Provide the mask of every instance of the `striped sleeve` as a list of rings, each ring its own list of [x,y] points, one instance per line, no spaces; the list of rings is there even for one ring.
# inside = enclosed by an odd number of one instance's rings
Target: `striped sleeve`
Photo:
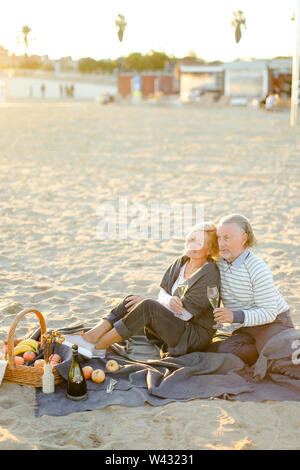
[[[260,263],[256,263],[251,267],[250,265],[250,276],[253,290],[255,306],[248,309],[243,310],[245,315],[244,326],[258,326],[273,322],[278,314],[276,299],[276,289],[271,271],[262,259]]]

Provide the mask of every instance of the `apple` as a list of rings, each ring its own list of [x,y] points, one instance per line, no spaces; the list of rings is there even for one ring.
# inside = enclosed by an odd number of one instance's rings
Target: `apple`
[[[118,371],[120,367],[117,361],[113,360],[109,360],[106,364],[106,368],[109,372],[113,372]]]
[[[51,356],[50,354],[49,361],[51,363],[53,362],[57,363],[61,362],[61,356],[57,354],[52,354]]]
[[[15,356],[15,364],[20,365],[24,365],[24,361],[25,362],[23,358],[24,357],[19,356]]]
[[[82,368],[82,371],[86,380],[90,379],[94,371],[92,367],[90,366],[86,366]]]
[[[104,381],[105,379],[105,372],[103,370],[99,369],[95,369],[92,374],[91,377],[92,381],[96,383],[100,383]]]
[[[45,363],[44,359],[39,359],[34,362],[34,367],[37,367],[44,368],[44,363]]]
[[[23,357],[24,361],[31,361],[35,359],[36,355],[33,351],[26,351],[25,353],[24,351]]]
[[[2,351],[5,355],[8,354],[8,345],[6,344],[4,344],[2,348]]]

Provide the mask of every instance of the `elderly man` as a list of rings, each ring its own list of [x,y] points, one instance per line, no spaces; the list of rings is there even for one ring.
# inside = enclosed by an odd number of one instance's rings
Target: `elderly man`
[[[232,335],[224,340],[216,339],[209,351],[232,353],[244,360],[247,364],[252,365],[256,361],[261,350],[270,338],[285,329],[293,327],[288,305],[275,286],[271,271],[264,261],[253,253],[249,248],[255,244],[255,239],[252,228],[249,222],[244,216],[237,214],[232,214],[221,219],[217,228],[217,234],[221,256],[218,263],[221,279],[221,295],[223,306],[214,310],[214,318],[219,323],[238,323],[242,326],[235,331]]]

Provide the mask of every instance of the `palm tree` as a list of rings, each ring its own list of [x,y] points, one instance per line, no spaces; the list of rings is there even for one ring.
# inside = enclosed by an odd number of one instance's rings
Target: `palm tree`
[[[121,14],[120,13],[115,21],[115,25],[117,26],[118,30],[118,37],[120,42],[122,42],[124,33],[126,28],[127,24],[125,20],[125,16]]]
[[[235,28],[235,39],[236,43],[239,43],[240,40],[242,35],[241,30],[241,26],[243,26],[246,30],[246,20],[241,10],[236,11],[238,12],[233,12],[234,17],[233,18],[231,25]]]
[[[117,26],[118,30],[118,36],[120,43],[124,40],[123,39],[124,34],[127,24],[125,20],[125,16],[121,14],[120,13],[115,21],[115,25]],[[119,73],[121,73],[122,67],[122,57],[119,57],[118,60],[118,67]]]
[[[30,31],[31,33],[31,28],[27,26],[23,26],[22,30],[23,38],[23,42],[25,46],[25,55],[27,58],[28,52],[29,43],[28,38]]]

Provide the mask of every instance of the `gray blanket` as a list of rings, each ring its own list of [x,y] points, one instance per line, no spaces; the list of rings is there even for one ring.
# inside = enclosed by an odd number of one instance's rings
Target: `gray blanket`
[[[231,354],[195,352],[179,357],[169,357],[161,359],[157,347],[149,343],[145,337],[136,337],[114,346],[108,353],[106,359],[95,358],[87,361],[81,360],[81,366],[90,365],[94,368],[104,369],[107,359],[116,359],[121,366],[120,371],[108,373],[104,382],[99,385],[87,380],[88,398],[81,402],[74,402],[66,398],[66,382],[56,385],[55,393],[50,395],[43,394],[41,389],[36,389],[37,407],[35,416],[50,415],[64,415],[74,412],[99,409],[115,404],[133,407],[148,403],[153,406],[157,406],[176,401],[187,401],[193,399],[223,398],[228,400],[251,401],[277,400],[282,401],[300,401],[300,366],[291,363],[292,345],[293,341],[300,340],[300,335],[297,330],[289,329],[272,338],[264,348],[254,368],[249,368],[238,358]],[[59,353],[65,361],[56,368],[66,380],[71,363],[71,350],[62,344]],[[111,394],[106,391],[111,377],[118,380]]]

